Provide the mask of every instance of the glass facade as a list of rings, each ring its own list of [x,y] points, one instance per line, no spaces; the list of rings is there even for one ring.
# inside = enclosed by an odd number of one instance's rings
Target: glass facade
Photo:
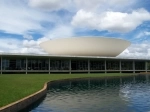
[[[121,70],[133,70],[133,61],[121,61]]]
[[[90,70],[105,70],[105,61],[104,60],[102,61],[90,61]]]
[[[106,69],[109,70],[120,70],[120,62],[118,61],[106,61]]]
[[[49,60],[47,59],[28,59],[28,63],[27,61],[28,65],[27,69],[30,70],[49,70]]]
[[[50,63],[50,70],[69,70],[69,60],[51,60]]]
[[[71,70],[88,70],[88,60],[75,60],[77,61],[72,60],[71,63]]]
[[[148,62],[147,63],[147,70],[150,70],[150,61]]]
[[[145,60],[144,62],[140,61],[135,61],[135,70],[145,70]]]
[[[49,62],[49,58],[47,57],[27,57],[27,60],[25,56],[16,57],[12,56],[14,57],[3,56],[1,61],[1,57],[0,59],[0,69],[2,68],[3,71],[1,72],[7,72],[8,69],[10,73],[12,69],[13,70],[23,72],[27,72],[26,69],[30,72],[38,70],[42,70],[40,71],[43,72],[48,72],[48,70],[50,70],[49,72],[57,72],[59,69],[61,73],[61,70],[68,70],[68,72],[72,72],[70,71],[69,71],[71,66],[71,69],[72,70],[82,70],[86,72],[90,72],[87,70],[90,70],[93,72],[97,70],[101,70],[104,71],[105,69],[105,60],[103,59],[100,60],[92,59],[88,61],[88,59],[80,59],[78,60],[73,58],[72,60],[71,58],[71,65],[70,64],[70,59],[62,58],[63,59],[55,58],[50,58],[50,64]],[[118,59],[113,60],[108,59],[108,61],[106,58],[106,69],[107,71],[120,70],[120,66],[122,71],[134,70],[135,67],[135,71],[145,71],[146,69],[146,64],[147,66],[147,70],[150,70],[150,61],[147,61],[147,65],[145,60],[124,60],[122,59],[121,61]],[[121,66],[120,63],[120,61],[121,62]],[[45,71],[41,71],[43,70],[45,70]],[[27,61],[27,65],[26,64]],[[88,64],[89,61],[89,65]],[[2,67],[1,65],[2,63]],[[134,67],[133,65],[134,63]],[[89,66],[89,69],[88,68]]]
[[[21,59],[17,58],[18,59],[14,58],[3,58],[2,61],[2,70],[26,70],[26,60],[25,59]]]

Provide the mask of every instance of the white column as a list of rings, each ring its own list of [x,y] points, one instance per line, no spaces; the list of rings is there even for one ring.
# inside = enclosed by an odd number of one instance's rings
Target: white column
[[[26,73],[27,75],[28,67],[28,60],[26,56]]]
[[[106,63],[106,59],[104,63],[105,67],[105,73],[107,73]]]
[[[88,58],[88,74],[90,74],[90,60]]]
[[[121,59],[119,63],[120,73],[122,73],[121,63]]]
[[[2,73],[2,55],[1,57],[1,75]]]
[[[49,60],[49,75],[50,73],[50,66],[51,68],[50,61],[50,57]]]

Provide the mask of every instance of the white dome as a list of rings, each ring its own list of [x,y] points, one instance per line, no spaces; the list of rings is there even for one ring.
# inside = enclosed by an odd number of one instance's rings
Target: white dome
[[[41,48],[42,48],[48,53],[54,55],[62,55],[79,56],[102,56],[113,57],[118,55],[126,49],[130,44],[130,42],[125,40],[112,38],[96,37],[78,37],[76,38],[63,38],[50,40],[40,43]]]

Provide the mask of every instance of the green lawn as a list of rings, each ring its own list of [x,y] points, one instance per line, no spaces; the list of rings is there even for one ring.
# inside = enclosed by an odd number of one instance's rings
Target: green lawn
[[[63,79],[74,78],[91,77],[97,77],[114,76],[118,76],[129,75],[133,75],[131,74],[114,73],[111,73],[107,74],[26,74],[13,74],[5,75],[7,74],[0,75],[0,107],[1,107],[15,101],[20,99],[26,96],[38,91],[38,90],[42,89],[45,82],[53,80]]]

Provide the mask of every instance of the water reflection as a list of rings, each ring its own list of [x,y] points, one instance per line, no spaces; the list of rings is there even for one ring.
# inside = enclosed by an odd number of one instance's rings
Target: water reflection
[[[141,75],[139,76],[133,77],[116,78],[94,79],[74,80],[70,81],[70,80],[58,82],[57,81],[50,84],[49,88],[50,88],[45,99],[44,99],[38,107],[34,108],[31,112],[93,112],[142,112],[146,112],[150,111],[150,87],[149,76],[146,77],[145,75]]]

